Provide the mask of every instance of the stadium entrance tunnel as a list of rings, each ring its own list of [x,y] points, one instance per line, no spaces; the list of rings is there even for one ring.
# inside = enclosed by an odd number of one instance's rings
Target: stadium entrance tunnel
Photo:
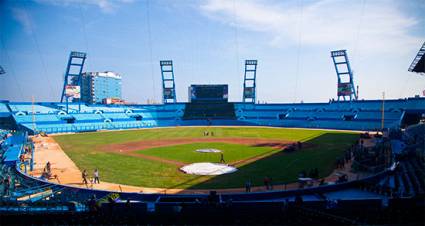
[[[18,129],[18,128],[13,117],[14,116],[9,116],[7,117],[0,117],[0,129],[9,130],[14,130]]]
[[[403,128],[407,128],[408,126],[418,124],[421,120],[425,120],[425,114],[424,114],[417,112],[405,112],[404,117],[403,116],[401,125]]]

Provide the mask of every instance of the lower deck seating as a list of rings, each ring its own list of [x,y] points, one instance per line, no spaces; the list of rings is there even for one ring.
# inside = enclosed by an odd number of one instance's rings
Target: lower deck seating
[[[416,158],[411,158],[400,161],[398,169],[379,184],[379,190],[383,191],[387,191],[387,193],[392,193],[392,196],[404,197],[419,196],[425,194],[425,165],[420,159]]]
[[[9,113],[9,110],[6,104],[4,103],[0,103],[0,114],[3,113]]]

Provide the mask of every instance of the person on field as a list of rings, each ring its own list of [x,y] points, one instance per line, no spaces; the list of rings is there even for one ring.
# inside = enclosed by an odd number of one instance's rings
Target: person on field
[[[95,169],[94,172],[94,183],[97,184],[95,183],[100,184],[99,178],[99,174],[98,169]]]
[[[87,178],[88,175],[86,170],[84,169],[82,173],[82,175],[83,183],[87,186],[88,183]]]
[[[51,163],[48,161],[46,164],[46,170],[48,174],[51,174]]]
[[[271,177],[269,177],[269,190],[273,190],[273,181]]]
[[[220,163],[225,163],[224,157],[223,153],[220,153]]]

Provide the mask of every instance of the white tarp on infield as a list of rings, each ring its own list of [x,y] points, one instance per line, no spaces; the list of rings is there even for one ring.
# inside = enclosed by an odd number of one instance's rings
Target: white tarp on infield
[[[223,151],[216,149],[211,149],[207,148],[209,149],[197,149],[196,152],[205,153],[220,153]]]
[[[204,162],[200,163],[195,163],[184,166],[179,169],[188,174],[201,175],[219,175],[236,172],[238,170],[234,167],[230,166],[226,164],[212,163],[207,162]]]

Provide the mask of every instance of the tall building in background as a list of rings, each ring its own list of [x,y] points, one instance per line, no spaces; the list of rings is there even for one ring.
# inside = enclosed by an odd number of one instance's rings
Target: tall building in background
[[[120,75],[114,72],[107,71],[105,72],[87,72],[83,73],[82,79],[81,96],[83,102],[90,103],[102,103],[106,99],[122,99],[122,94],[121,90],[122,84],[122,80]]]

